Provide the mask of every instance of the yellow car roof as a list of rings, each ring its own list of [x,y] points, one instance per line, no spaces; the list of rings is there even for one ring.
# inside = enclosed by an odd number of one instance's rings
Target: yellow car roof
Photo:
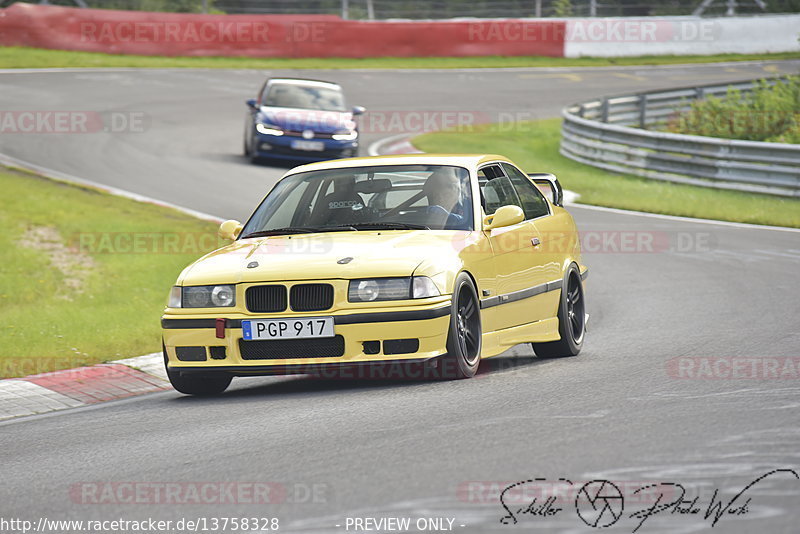
[[[383,165],[455,165],[470,168],[474,168],[485,162],[496,161],[503,161],[512,163],[509,159],[503,156],[491,154],[426,154],[413,154],[393,155],[353,158],[338,159],[308,164],[297,167],[289,171],[286,176],[302,172],[322,170]]]

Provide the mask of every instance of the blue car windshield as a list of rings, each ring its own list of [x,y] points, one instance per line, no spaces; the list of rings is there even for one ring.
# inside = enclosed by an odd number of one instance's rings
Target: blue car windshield
[[[474,226],[474,213],[469,174],[466,168],[440,165],[394,165],[320,170],[291,175],[279,182],[263,201],[246,225],[241,234],[242,238],[273,234],[316,231],[429,229],[434,230],[472,230]]]
[[[262,103],[263,106],[339,112],[346,112],[343,96],[340,90],[331,87],[321,86],[310,86],[282,83],[273,83],[269,87]]]

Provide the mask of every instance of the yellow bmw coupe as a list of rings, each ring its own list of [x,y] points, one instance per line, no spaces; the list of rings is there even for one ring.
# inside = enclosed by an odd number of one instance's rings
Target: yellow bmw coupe
[[[317,374],[341,377],[414,376],[437,378],[468,378],[475,374],[481,359],[496,356],[516,344],[531,343],[538,357],[577,355],[583,345],[586,322],[583,282],[588,270],[582,263],[578,233],[573,218],[562,206],[562,190],[554,175],[524,173],[511,161],[498,155],[432,155],[427,154],[346,159],[304,165],[289,171],[270,191],[247,222],[225,221],[218,234],[232,243],[197,260],[180,274],[162,318],[165,366],[174,389],[187,394],[206,395],[224,392],[234,376],[289,374]]]

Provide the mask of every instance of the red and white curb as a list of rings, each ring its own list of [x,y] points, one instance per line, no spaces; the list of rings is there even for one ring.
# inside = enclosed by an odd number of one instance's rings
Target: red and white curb
[[[101,402],[126,398],[148,393],[166,390],[171,387],[166,376],[161,352],[147,355],[90,366],[45,373],[18,378],[0,380],[0,421],[20,417],[89,405]]]

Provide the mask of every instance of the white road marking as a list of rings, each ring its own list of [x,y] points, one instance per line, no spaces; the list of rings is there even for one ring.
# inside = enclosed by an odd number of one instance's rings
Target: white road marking
[[[140,202],[148,203],[170,208],[200,219],[219,223],[224,220],[220,217],[177,205],[150,197],[78,177],[19,159],[5,154],[0,153],[0,164],[13,168],[26,170],[56,181],[97,189],[112,195],[126,198]]]
[[[647,217],[665,220],[688,223],[696,223],[739,228],[765,230],[800,233],[800,228],[794,228],[753,224],[714,220],[658,214],[597,206],[577,203],[571,205],[577,208],[598,211],[613,213],[617,213],[623,215]]]
[[[19,379],[0,380],[0,420],[43,413],[75,407],[83,406],[84,403],[28,381]]]

